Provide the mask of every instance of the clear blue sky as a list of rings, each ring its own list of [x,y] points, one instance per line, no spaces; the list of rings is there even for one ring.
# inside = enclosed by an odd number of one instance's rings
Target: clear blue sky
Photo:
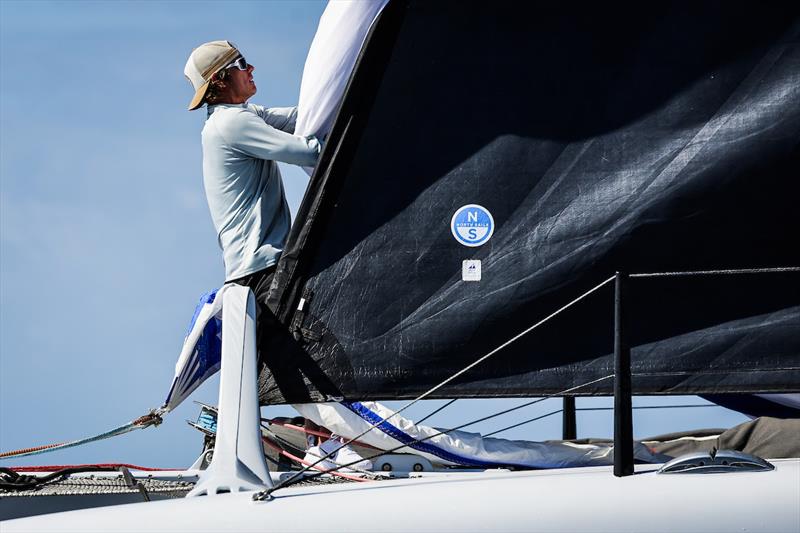
[[[227,39],[237,44],[256,69],[254,76],[259,90],[253,101],[267,105],[295,105],[305,57],[325,2],[316,1],[228,2],[20,2],[0,1],[0,451],[81,438],[125,423],[160,405],[168,389],[188,322],[199,295],[223,282],[223,266],[202,190],[200,136],[205,113],[185,111],[192,92],[181,71],[192,48],[208,40]],[[188,401],[159,426],[81,448],[0,463],[0,465],[126,462],[152,466],[188,466],[200,451],[203,438],[183,421],[196,418],[197,408]],[[634,431],[640,436],[694,427],[733,425],[745,418],[718,407],[638,413]],[[458,424],[520,401],[461,401],[430,421],[435,425]],[[580,414],[579,436],[609,436],[611,431],[611,414]],[[560,436],[560,417],[507,433],[507,437],[546,439]],[[300,169],[281,166],[292,211],[299,205],[307,180]],[[476,428],[485,432],[555,409],[559,404],[552,401]],[[218,380],[212,379],[191,398],[216,404]],[[286,407],[264,409],[265,416],[292,414]],[[579,400],[579,405],[610,405],[609,399]],[[419,417],[442,402],[432,402],[411,412]]]

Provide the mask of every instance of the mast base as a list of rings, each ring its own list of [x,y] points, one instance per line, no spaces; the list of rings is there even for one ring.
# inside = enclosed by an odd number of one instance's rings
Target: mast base
[[[211,463],[201,475],[195,487],[186,497],[190,497],[263,490],[273,486],[266,463],[261,442],[260,417],[257,389],[256,309],[254,296],[249,288],[235,285],[225,290],[223,305],[221,370],[218,423],[215,446]]]

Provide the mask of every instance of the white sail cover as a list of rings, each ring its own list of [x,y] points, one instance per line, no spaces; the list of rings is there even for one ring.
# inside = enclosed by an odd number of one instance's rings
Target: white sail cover
[[[469,466],[481,468],[495,468],[513,466],[527,468],[550,468],[607,465],[613,462],[613,446],[605,444],[578,444],[566,442],[545,442],[523,441],[489,437],[483,437],[479,434],[455,430],[443,434],[441,429],[416,424],[401,415],[394,415],[392,410],[376,402],[342,402],[334,403],[293,405],[303,416],[341,436],[353,438],[377,424],[376,428],[359,437],[360,441],[384,450],[394,449],[403,444],[408,446],[396,451],[400,453],[415,453],[437,464]],[[635,459],[645,462],[662,462],[668,458],[654,453],[641,443],[635,443]]]
[[[349,79],[363,43],[374,20],[389,0],[341,0],[329,3],[321,18],[304,67],[299,100],[295,134],[303,136],[312,135],[320,139],[325,139],[330,131]],[[313,168],[308,167],[304,169],[310,174]]]

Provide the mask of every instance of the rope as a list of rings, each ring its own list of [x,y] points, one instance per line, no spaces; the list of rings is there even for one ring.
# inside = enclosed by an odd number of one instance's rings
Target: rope
[[[388,416],[371,425],[366,430],[342,444],[347,445],[362,437],[371,431],[430,395],[480,364],[511,344],[515,342],[532,331],[609,283],[614,280],[616,276],[612,276],[579,296],[528,328],[497,347],[419,396]],[[304,475],[312,467],[331,457],[333,453],[328,453],[310,466],[306,467],[290,477],[271,488],[255,494],[252,499],[259,501],[268,499],[273,491],[294,483]],[[569,389],[559,394],[570,391]]]
[[[166,468],[146,467],[125,463],[102,463],[98,464],[62,465],[44,465],[30,466],[6,467],[17,472],[54,472],[60,470],[76,468],[93,467],[112,468],[117,469],[123,466],[132,470],[160,472],[161,471],[178,471],[184,469],[174,468]]]
[[[630,274],[629,277],[634,278],[668,277],[687,276],[722,275],[754,274],[773,273],[800,272],[800,267],[774,267],[770,268],[733,269],[695,271],[658,272],[652,273],[646,273]]]
[[[103,467],[96,465],[89,465],[80,467],[68,468],[43,476],[34,476],[19,474],[11,469],[0,467],[0,490],[11,491],[15,492],[29,490],[48,483],[58,481],[74,473],[108,471],[117,471],[120,469],[113,467]]]
[[[142,429],[153,425],[158,426],[162,421],[161,415],[164,413],[160,410],[152,410],[151,412],[128,423],[103,433],[93,436],[77,440],[28,448],[0,453],[0,459],[22,457],[41,454],[74,447],[124,434],[138,429]]]
[[[53,443],[55,444],[42,445],[42,446],[26,448],[21,449],[7,452],[0,453],[0,459],[19,456],[32,455],[36,452],[41,452],[41,451],[56,447],[61,446],[66,443]]]

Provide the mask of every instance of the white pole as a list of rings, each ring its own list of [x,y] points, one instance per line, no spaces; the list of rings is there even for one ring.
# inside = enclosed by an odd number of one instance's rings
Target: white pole
[[[249,288],[234,285],[225,290],[223,304],[221,371],[219,405],[216,440],[211,464],[201,475],[195,487],[186,497],[221,494],[231,492],[258,491],[272,486],[261,442],[260,419],[257,384],[256,312],[254,296]]]

